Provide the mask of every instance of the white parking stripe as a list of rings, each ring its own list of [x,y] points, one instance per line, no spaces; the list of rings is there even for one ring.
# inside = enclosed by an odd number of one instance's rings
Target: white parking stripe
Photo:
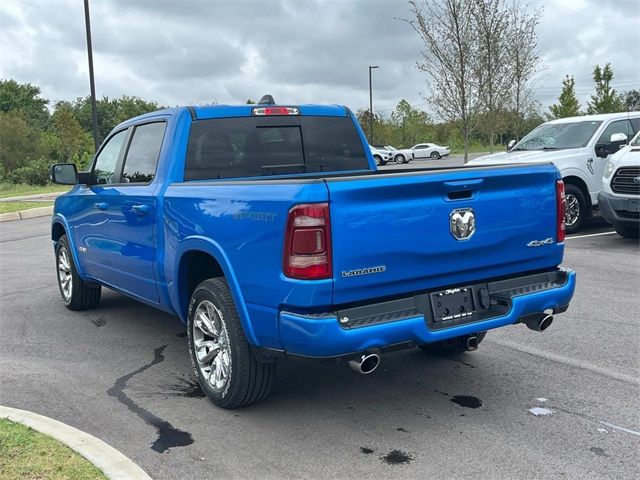
[[[606,232],[591,234],[575,236],[567,236],[566,239],[570,239],[583,238],[596,236],[607,235],[616,234],[615,230],[610,232]]]

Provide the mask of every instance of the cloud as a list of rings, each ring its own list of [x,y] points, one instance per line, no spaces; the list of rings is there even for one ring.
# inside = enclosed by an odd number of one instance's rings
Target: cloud
[[[355,109],[368,108],[368,65],[380,65],[373,75],[375,109],[388,114],[402,97],[428,111],[428,104],[420,97],[428,88],[426,76],[415,68],[422,46],[414,30],[397,18],[408,18],[410,14],[407,1],[274,0],[229,2],[215,1],[104,0],[91,2],[91,12],[97,92],[99,96],[135,95],[169,105],[212,102],[237,103],[269,93],[282,103],[341,103]],[[633,0],[610,2],[555,0],[546,2],[539,31],[540,47],[545,66],[538,79],[538,97],[544,105],[556,100],[564,74],[574,74],[581,100],[586,101],[591,89],[590,73],[594,64],[611,62],[616,76],[614,83],[618,89],[640,88],[639,39],[640,16]],[[82,2],[72,1],[5,1],[0,4],[0,26],[3,32],[0,77],[41,85],[43,95],[53,101],[88,95],[88,75]],[[533,1],[531,8],[542,6],[542,1]]]

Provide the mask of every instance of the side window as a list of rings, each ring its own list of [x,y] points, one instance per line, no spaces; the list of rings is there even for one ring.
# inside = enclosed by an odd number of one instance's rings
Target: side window
[[[615,121],[611,123],[607,126],[605,130],[598,140],[597,144],[605,144],[610,142],[611,135],[618,133],[622,133],[626,135],[628,140],[632,139],[634,132],[632,126],[629,120],[625,119],[626,120]]]
[[[127,129],[115,134],[107,143],[100,152],[94,164],[94,172],[99,184],[105,184],[114,183],[118,180],[114,174],[119,156],[126,137]]]
[[[133,135],[126,157],[122,174],[122,183],[148,183],[152,181],[155,176],[157,164],[165,130],[166,124],[164,121],[136,126]]]

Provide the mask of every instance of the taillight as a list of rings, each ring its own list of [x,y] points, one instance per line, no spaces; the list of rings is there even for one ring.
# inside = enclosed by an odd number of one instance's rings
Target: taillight
[[[566,206],[565,189],[564,184],[562,180],[558,180],[556,184],[556,200],[557,222],[556,242],[560,243],[564,242],[565,238],[565,222]]]
[[[323,279],[332,277],[331,239],[329,209],[328,203],[320,203],[316,204],[303,204],[293,207],[289,212],[285,236],[283,267],[284,274],[288,277],[300,279]]]
[[[258,116],[281,115],[299,115],[299,109],[294,107],[287,107],[276,106],[272,107],[256,107],[252,109],[253,114]]]

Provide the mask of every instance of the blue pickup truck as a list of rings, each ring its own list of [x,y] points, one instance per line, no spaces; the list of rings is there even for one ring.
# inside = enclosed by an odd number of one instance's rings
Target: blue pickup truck
[[[70,310],[98,307],[103,286],[178,316],[186,323],[190,358],[200,386],[217,405],[232,409],[264,399],[274,385],[277,362],[283,358],[322,362],[345,362],[361,373],[373,372],[386,352],[408,348],[454,351],[475,350],[489,329],[521,323],[538,332],[547,329],[556,314],[566,311],[575,289],[575,273],[560,267],[564,246],[564,189],[555,166],[548,164],[422,169],[377,170],[363,131],[347,107],[314,105],[280,106],[266,100],[258,105],[187,107],[164,110],[137,117],[117,126],[99,148],[89,172],[78,172],[72,163],[51,166],[52,181],[75,186],[56,200],[51,230],[61,299]]]

